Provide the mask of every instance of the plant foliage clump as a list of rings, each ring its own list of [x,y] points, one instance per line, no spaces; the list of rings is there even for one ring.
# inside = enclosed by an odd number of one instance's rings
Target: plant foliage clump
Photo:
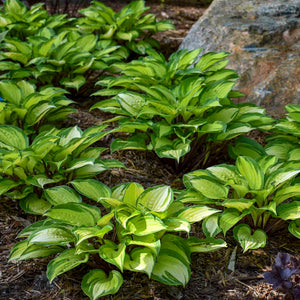
[[[236,72],[226,68],[228,53],[223,52],[205,54],[197,61],[201,48],[192,51],[182,50],[175,53],[166,61],[164,57],[153,51],[148,51],[150,55],[127,64],[120,63],[116,65],[121,71],[123,75],[117,77],[105,78],[97,83],[106,87],[93,95],[109,96],[114,95],[111,99],[104,100],[94,105],[92,109],[98,108],[102,111],[122,115],[112,120],[118,120],[120,127],[116,130],[133,133],[127,141],[118,139],[114,140],[111,146],[112,151],[123,149],[154,150],[159,157],[177,160],[177,169],[183,171],[194,166],[204,166],[212,148],[224,141],[228,140],[254,129],[268,130],[272,127],[273,119],[265,115],[265,110],[253,104],[234,104],[230,98],[242,96],[240,92],[232,90],[238,77]],[[223,148],[219,146],[219,151]]]

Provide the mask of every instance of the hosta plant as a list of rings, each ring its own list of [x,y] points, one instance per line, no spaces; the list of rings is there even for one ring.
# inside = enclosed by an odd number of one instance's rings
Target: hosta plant
[[[22,199],[20,203],[21,208],[29,213],[39,214],[43,213],[52,205],[58,204],[72,192],[67,184],[74,179],[87,178],[92,178],[104,171],[114,167],[125,167],[122,163],[116,160],[100,159],[100,155],[107,148],[99,147],[89,147],[93,144],[98,141],[109,133],[109,131],[104,131],[106,125],[94,126],[82,132],[77,126],[59,130],[48,126],[42,130],[31,142],[22,129],[14,126],[4,125],[0,125],[0,175],[2,176],[0,180],[0,195],[4,195],[11,198]],[[56,187],[59,185],[63,187]]]
[[[90,34],[82,35],[76,31],[69,30],[65,30],[56,34],[51,28],[45,27],[32,36],[28,37],[26,41],[22,41],[14,37],[5,37],[1,43],[0,60],[0,64],[1,78],[8,79],[24,78],[29,80],[39,86],[50,84],[56,87],[61,87],[75,91],[80,89],[83,94],[88,85],[93,84],[96,77],[105,70],[109,70],[112,64],[121,60],[128,55],[126,49],[119,46],[110,46],[105,40],[99,40],[97,36]]]
[[[251,157],[241,156],[237,158],[236,165],[229,165],[223,164],[210,167],[205,170],[198,170],[185,175],[184,182],[187,188],[179,198],[184,202],[193,202],[205,205],[211,205],[223,208],[223,212],[213,219],[207,220],[204,225],[206,231],[212,232],[212,236],[221,231],[225,234],[230,229],[233,227],[234,236],[241,245],[245,251],[262,247],[266,244],[267,237],[266,233],[271,230],[275,231],[279,224],[285,221],[289,221],[289,230],[295,237],[300,238],[300,201],[298,200],[300,195],[300,185],[294,179],[300,172],[300,164],[282,163],[274,156],[269,156],[265,155],[255,160]]]
[[[66,19],[66,15],[54,15],[50,16],[47,11],[44,7],[43,9],[44,3],[39,3],[32,6],[28,9],[25,4],[21,1],[17,0],[6,0],[1,8],[0,6],[0,32],[12,38],[17,38],[25,42],[27,37],[35,35],[38,31],[44,27],[46,27],[50,29],[59,31],[67,22],[68,24],[68,19]]]
[[[186,286],[190,278],[190,256],[192,252],[206,252],[225,247],[226,243],[222,240],[211,238],[201,240],[193,237],[185,239],[177,235],[176,232],[190,233],[190,224],[202,220],[205,216],[214,215],[219,210],[211,208],[205,209],[201,206],[185,207],[183,203],[174,200],[173,192],[170,187],[162,185],[149,188],[145,190],[139,183],[125,183],[111,189],[98,181],[86,179],[76,179],[70,183],[81,194],[102,204],[102,209],[75,201],[75,195],[79,196],[76,192],[66,200],[70,201],[53,207],[44,213],[48,218],[33,224],[23,230],[18,236],[26,239],[16,244],[12,250],[10,260],[21,260],[61,253],[48,263],[47,276],[51,282],[58,276],[76,267],[89,261],[94,262],[94,269],[84,275],[82,281],[82,291],[93,300],[103,296],[116,293],[123,283],[122,272],[126,270],[145,273],[148,277],[169,285],[181,285]]]
[[[292,104],[288,104],[285,108],[287,112],[287,116],[285,118],[278,120],[272,131],[276,133],[267,137],[268,143],[265,148],[266,152],[271,155],[276,155],[280,160],[299,161],[300,159],[300,148],[299,144],[300,130],[300,105]]]
[[[125,45],[126,48],[139,54],[145,54],[147,49],[154,47],[159,48],[159,43],[150,37],[157,32],[176,28],[168,21],[156,21],[156,16],[153,14],[144,14],[149,8],[145,6],[144,0],[131,1],[127,6],[122,8],[120,12],[114,12],[113,9],[98,1],[92,1],[92,5],[79,11],[85,17],[77,18],[75,23],[80,32],[85,33],[94,33],[98,35],[101,40],[106,40],[118,45]]]
[[[69,106],[74,102],[70,100],[64,95],[68,92],[60,88],[50,87],[52,86],[45,87],[37,91],[35,85],[23,80],[21,81],[16,81],[4,80],[0,82],[0,95],[3,99],[0,103],[0,124],[14,125],[24,129],[29,133],[32,131],[32,128],[37,128],[43,124],[56,122],[63,120],[71,113],[77,111]]]
[[[129,139],[125,140],[118,139],[114,140],[111,146],[112,151],[124,149],[154,150],[159,157],[176,159],[176,169],[182,172],[198,166],[204,166],[211,152],[217,153],[223,151],[222,142],[257,128],[263,130],[271,129],[273,119],[265,115],[265,110],[253,104],[245,103],[236,105],[231,101],[232,97],[240,96],[242,94],[232,90],[238,77],[235,71],[224,68],[228,62],[226,58],[228,53],[206,53],[197,61],[201,48],[192,51],[182,50],[172,55],[167,62],[161,55],[153,51],[150,56],[125,64],[120,63],[115,66],[122,70],[123,76],[104,79],[98,83],[106,87],[94,94],[105,96],[113,95],[114,97],[95,104],[92,108],[121,115],[111,120],[118,120],[120,126],[115,130],[132,133]]]

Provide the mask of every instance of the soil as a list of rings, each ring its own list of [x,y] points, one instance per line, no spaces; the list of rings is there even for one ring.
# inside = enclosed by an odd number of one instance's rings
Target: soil
[[[300,257],[300,241],[295,239],[285,227],[278,231],[268,236],[268,242],[265,248],[250,251],[243,253],[232,236],[232,231],[227,232],[226,240],[228,247],[220,251],[209,253],[192,254],[192,272],[191,279],[186,287],[166,286],[155,281],[149,280],[147,276],[140,273],[124,272],[124,284],[116,295],[104,297],[103,299],[146,299],[150,300],[181,299],[187,300],[204,299],[292,299],[279,290],[274,291],[270,285],[264,282],[262,274],[272,265],[278,252],[287,252],[293,256]],[[40,218],[23,213],[16,201],[5,198],[0,201],[0,299],[11,300],[59,300],[75,300],[88,299],[81,290],[80,285],[82,276],[90,270],[88,265],[78,267],[58,277],[50,284],[45,274],[47,265],[51,258],[38,259],[19,262],[8,262],[10,250],[16,242],[18,233],[25,227]],[[123,151],[111,155],[107,152],[104,158],[112,157],[120,160],[126,165],[127,170],[117,169],[102,173],[98,179],[111,187],[120,183],[133,181],[141,183],[145,187],[162,184],[170,185],[174,188],[183,188],[181,180],[176,173],[163,162],[153,152]],[[179,0],[176,5],[167,3],[163,5],[146,1],[151,13],[155,13],[159,19],[172,19],[177,28],[167,33],[160,33],[155,37],[161,42],[163,54],[168,55],[176,50],[192,25],[201,15],[206,10],[194,1],[194,6],[179,5]],[[65,126],[77,125],[84,129],[97,124],[109,117],[97,111],[89,112],[90,102],[86,102],[83,106],[78,105],[78,112],[65,122]],[[124,6],[125,2],[112,0],[104,2],[117,10]],[[192,227],[191,235],[203,238],[200,224]],[[229,271],[228,266],[229,261],[236,248],[235,271]],[[100,146],[108,146],[113,136],[108,136]],[[260,136],[255,132],[253,136],[259,140]],[[219,161],[213,163],[220,163],[228,161]]]

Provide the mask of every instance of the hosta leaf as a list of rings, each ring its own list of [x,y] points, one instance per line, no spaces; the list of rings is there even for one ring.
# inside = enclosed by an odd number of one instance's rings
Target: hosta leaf
[[[31,243],[48,246],[49,245],[66,245],[69,243],[74,241],[75,239],[74,235],[72,234],[70,230],[66,228],[56,224],[52,224],[48,225],[45,225],[39,228],[32,232],[28,238],[28,242]]]
[[[207,176],[208,177],[198,177],[194,179],[190,180],[190,185],[191,183],[192,187],[198,191],[206,197],[212,199],[222,199],[227,198],[228,192],[229,192],[229,188],[225,186],[220,184],[213,179]]]
[[[300,170],[298,169],[286,169],[278,168],[280,169],[276,170],[270,174],[267,178],[265,186],[267,188],[273,187],[277,187],[278,185],[287,181],[293,178],[299,174],[300,172]]]
[[[52,282],[54,278],[74,268],[83,263],[87,263],[89,255],[84,253],[80,254],[75,253],[76,249],[68,249],[63,252],[57,257],[55,259],[51,260],[47,267],[47,271],[46,273],[48,278],[50,282]]]
[[[135,150],[147,150],[147,147],[143,138],[139,137],[132,137],[128,140],[122,140],[118,138],[114,140],[111,144],[111,152],[114,152],[118,150],[134,149]]]
[[[27,213],[32,214],[43,215],[47,210],[51,208],[52,205],[47,201],[43,200],[45,199],[40,198],[35,194],[30,194],[30,195],[22,199],[21,199],[19,204],[22,209]]]
[[[29,244],[27,240],[25,240],[17,243],[16,243],[11,251],[9,258],[9,260],[23,260],[36,258],[41,257],[47,257],[47,256],[61,252],[65,249],[64,248],[57,246],[43,247],[39,246],[41,245]]]
[[[10,103],[17,105],[17,106],[20,105],[20,102],[22,98],[22,94],[21,91],[16,84],[10,81],[1,81],[0,84],[0,93],[1,97]]]
[[[141,248],[139,247],[132,250],[129,255],[127,254],[126,253],[124,264],[124,268],[131,271],[140,272],[146,273],[150,279],[153,268],[155,264],[155,260],[156,258],[150,249],[146,248]]]
[[[0,146],[5,148],[6,149],[11,150],[15,149],[19,150],[23,150],[28,147],[28,142],[29,144],[28,138],[22,130],[17,127],[9,125],[0,125]]]
[[[219,222],[219,214],[214,214],[204,219],[202,223],[202,229],[206,237],[213,237],[222,231],[218,224]]]
[[[248,209],[257,201],[254,199],[245,199],[241,198],[243,199],[228,199],[222,202],[223,206],[227,207],[228,208],[234,208],[241,212],[244,210]]]
[[[191,273],[189,264],[184,257],[179,254],[176,250],[171,250],[173,244],[175,249],[179,249],[185,253],[189,252],[189,248],[187,244],[182,243],[179,247],[176,241],[168,240],[169,235],[166,235],[162,240],[162,247],[157,258],[157,260],[153,269],[151,278],[152,278],[167,285],[181,285],[186,286],[190,278]],[[165,243],[169,243],[167,247],[165,247]],[[179,236],[175,238],[181,239]]]
[[[75,233],[77,237],[77,241],[76,245],[80,244],[83,241],[92,237],[96,237],[103,238],[103,237],[105,234],[113,229],[111,225],[107,225],[101,228],[99,227],[82,227],[78,228],[73,232]]]
[[[133,234],[138,236],[142,236],[147,235],[167,229],[166,228],[166,227],[160,219],[155,217],[150,214],[148,214],[144,216],[137,216],[128,220],[127,224],[126,229],[128,232],[128,234]]]
[[[216,177],[220,180],[222,180],[225,184],[228,182],[233,180],[236,183],[240,181],[240,176],[237,171],[235,167],[236,166],[234,166],[223,164],[219,165],[218,165],[207,168],[207,171]]]
[[[96,201],[99,201],[102,197],[109,198],[111,195],[110,189],[104,184],[96,180],[92,179],[76,179],[78,180],[73,180],[71,183],[76,190],[80,193],[88,198],[92,199]]]
[[[86,80],[84,76],[82,75],[78,75],[73,78],[65,78],[60,81],[60,83],[64,86],[69,88],[73,88],[77,90],[77,91],[85,84]]]
[[[186,219],[188,222],[192,223],[199,222],[207,217],[208,217],[218,212],[220,212],[222,211],[202,205],[197,205],[199,206],[191,206],[184,210],[183,212],[179,213],[178,218]]]
[[[227,247],[227,245],[225,241],[221,239],[215,239],[211,237],[205,238],[207,239],[202,239],[202,240],[195,237],[190,237],[187,241],[187,243],[192,253],[198,253],[215,251],[225,247]]]
[[[184,231],[188,233],[190,232],[191,228],[189,221],[179,218],[171,218],[169,219],[164,219],[163,221],[164,223],[167,227],[166,231],[176,231],[174,232],[180,231]]]
[[[27,177],[26,181],[32,185],[42,188],[44,188],[44,185],[50,184],[59,182],[65,179],[65,177],[61,175],[54,176],[51,178],[44,174],[37,174],[39,175],[34,175]]]
[[[299,198],[300,194],[300,184],[295,184],[297,185],[290,186],[283,188],[279,189],[276,193],[273,199],[276,203],[278,205],[287,199],[298,196]]]
[[[149,234],[151,235],[143,236],[132,236],[127,238],[126,243],[128,245],[132,245],[143,246],[148,248],[151,249],[151,250],[155,256],[157,256],[159,252],[161,247],[161,243],[159,238],[154,234]]]
[[[249,187],[252,189],[257,190],[262,189],[264,185],[264,173],[255,160],[249,157],[241,156],[240,155],[237,159],[236,164],[237,168],[242,175],[248,180]]]
[[[97,220],[101,218],[101,212],[97,207],[82,203],[69,202],[64,204],[57,205],[48,211],[45,215],[53,219],[62,221],[67,223],[71,225],[80,226],[92,226],[96,225]]]
[[[144,189],[140,184],[132,182],[127,185],[124,191],[124,194],[122,198],[122,201],[125,203],[135,206],[137,205],[137,200],[140,194],[144,193]]]
[[[291,234],[292,234],[299,239],[300,239],[300,219],[296,220],[291,222],[290,223],[288,228]]]
[[[126,93],[122,93],[118,94],[118,98],[117,98],[121,107],[132,116],[137,116],[142,108],[145,104],[145,100],[142,96],[138,94],[126,92],[128,93],[124,94]]]
[[[300,201],[292,201],[294,202],[280,204],[277,208],[277,213],[280,218],[284,220],[293,220],[300,219]]]
[[[104,245],[99,248],[99,253],[100,257],[109,263],[110,263],[116,266],[122,271],[123,271],[124,262],[125,258],[125,253],[126,245],[123,243],[119,243],[121,244],[117,245],[111,241],[107,240],[106,240]]]
[[[104,271],[99,269],[94,269],[88,273],[83,277],[81,287],[83,291],[90,299],[95,300],[103,296],[108,295],[112,295],[117,293],[123,282],[122,276],[119,272],[114,270],[110,272],[108,278]]]
[[[173,193],[172,189],[168,186],[157,186],[146,189],[143,193],[142,193],[138,196],[137,203],[147,208],[152,211],[158,212],[162,212],[166,211],[173,200]]]
[[[58,186],[51,188],[45,189],[44,192],[46,198],[51,204],[55,205],[66,204],[64,203],[74,202],[78,203],[81,202],[81,197],[71,188],[67,186],[61,185],[63,186]]]
[[[17,182],[13,180],[9,179],[2,178],[4,179],[0,179],[0,195],[1,195],[5,193],[11,189],[20,185],[21,184],[23,184],[19,181],[17,181]]]
[[[256,249],[264,247],[266,243],[267,237],[266,233],[263,230],[259,229],[255,230],[252,235],[251,233],[251,229],[249,225],[245,224],[240,224],[234,228],[234,235],[235,239],[239,242],[244,251],[245,252],[250,249]]]
[[[226,209],[222,214],[219,221],[219,226],[222,230],[224,235],[226,235],[226,232],[231,228],[243,218],[243,215],[240,215],[239,211],[235,209]]]

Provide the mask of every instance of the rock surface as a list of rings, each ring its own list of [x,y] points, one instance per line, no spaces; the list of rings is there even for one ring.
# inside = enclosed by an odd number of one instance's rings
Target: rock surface
[[[211,51],[227,51],[231,53],[228,67],[236,70],[241,78],[236,87],[247,95],[239,101],[248,101],[266,107],[268,113],[275,117],[284,116],[284,105],[291,103],[300,103],[300,0],[215,0],[205,13],[194,25],[180,47],[190,49],[203,48],[203,53]]]

